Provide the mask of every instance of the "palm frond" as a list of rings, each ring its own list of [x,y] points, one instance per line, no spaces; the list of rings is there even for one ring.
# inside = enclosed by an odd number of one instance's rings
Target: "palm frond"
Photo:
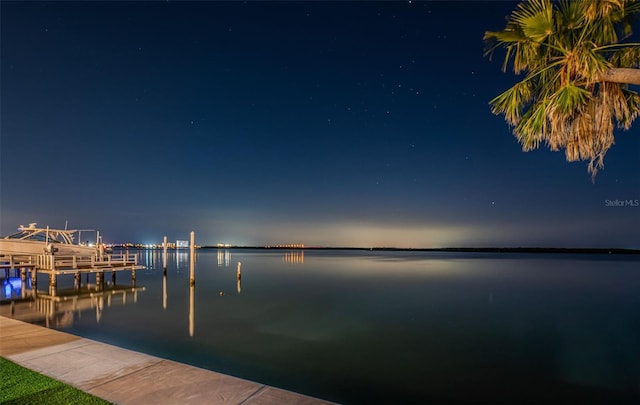
[[[517,8],[512,14],[512,19],[522,30],[526,37],[536,42],[541,42],[554,32],[553,7],[549,0],[531,0],[519,4]]]
[[[514,129],[514,133],[518,139],[522,146],[523,151],[528,151],[538,148],[541,142],[545,139],[545,135],[547,126],[547,121],[546,110],[548,106],[548,100],[542,100],[531,107],[522,117]]]
[[[547,112],[550,116],[554,116],[558,114],[570,116],[583,111],[591,97],[591,92],[583,88],[567,83],[552,95],[549,98],[549,108]]]
[[[612,48],[606,48],[601,51],[602,54],[607,55],[610,62],[613,67],[620,67],[633,68],[640,67],[640,44],[624,44],[625,46],[618,49]]]
[[[498,115],[503,113],[508,123],[513,126],[517,125],[521,118],[523,107],[524,109],[531,100],[532,96],[532,89],[530,81],[523,81],[516,84],[490,101],[490,105],[492,106],[492,113]]]

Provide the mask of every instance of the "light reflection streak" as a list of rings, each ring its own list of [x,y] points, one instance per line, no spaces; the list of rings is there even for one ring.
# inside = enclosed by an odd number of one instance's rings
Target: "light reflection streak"
[[[195,316],[194,312],[195,302],[195,284],[192,284],[189,289],[189,336],[192,337],[194,336],[194,320]]]
[[[189,256],[188,251],[184,250],[177,250],[175,256],[176,254],[176,268],[179,273],[180,268],[182,267],[186,267],[187,263],[189,260]]]
[[[304,251],[289,251],[291,252],[286,252],[283,257],[283,261],[286,263],[293,264],[303,264],[304,262]]]
[[[167,276],[166,271],[163,275],[163,304],[162,302],[163,309],[165,309],[166,311],[167,305]]]
[[[228,250],[218,250],[217,253],[217,263],[218,267],[229,267],[231,260],[231,252]]]

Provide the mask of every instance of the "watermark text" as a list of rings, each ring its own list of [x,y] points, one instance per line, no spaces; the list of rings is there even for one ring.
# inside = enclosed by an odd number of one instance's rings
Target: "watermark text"
[[[640,200],[636,199],[630,199],[622,200],[618,199],[612,200],[606,199],[604,202],[606,207],[639,207],[640,205]]]

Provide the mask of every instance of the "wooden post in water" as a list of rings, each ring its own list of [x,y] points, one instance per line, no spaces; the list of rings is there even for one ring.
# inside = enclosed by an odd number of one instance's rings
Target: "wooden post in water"
[[[49,277],[49,295],[53,296],[57,295],[57,277],[55,273],[51,273]]]
[[[191,283],[193,284],[190,284],[190,294],[189,315],[189,336],[194,336],[194,324],[195,316],[194,312],[195,308],[195,283]]]
[[[103,287],[104,278],[103,277],[103,272],[99,271],[100,272],[96,272],[96,289],[97,291],[101,291]]]
[[[166,276],[167,268],[167,243],[167,236],[164,236],[163,241],[163,272]]]
[[[163,305],[162,303],[163,309],[165,309],[166,311],[167,305],[167,279],[166,268],[165,271],[163,275]]]
[[[100,234],[98,230],[97,233],[97,242],[98,246],[99,260],[101,261],[103,260],[104,250],[104,246],[101,240]]]
[[[190,237],[190,284],[191,286],[195,285],[195,232],[191,230]]]
[[[78,290],[81,286],[81,276],[80,272],[76,272],[74,275],[74,289]]]
[[[37,286],[37,272],[36,267],[32,267],[31,272],[31,277],[32,289],[34,289],[35,290]]]

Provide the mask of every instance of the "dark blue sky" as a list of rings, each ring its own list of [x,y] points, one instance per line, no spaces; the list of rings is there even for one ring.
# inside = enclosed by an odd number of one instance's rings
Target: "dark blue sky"
[[[514,84],[518,77],[501,71],[502,53],[491,61],[483,56],[483,31],[502,29],[515,3],[501,2],[3,2],[1,6],[1,234],[31,222],[54,227],[98,228],[107,242],[159,242],[165,234],[171,239],[186,239],[193,229],[200,244],[277,244],[426,247],[455,246],[549,246],[640,247],[640,207],[608,207],[605,200],[640,200],[640,123],[616,135],[616,145],[607,154],[604,168],[593,185],[584,162],[566,163],[563,153],[542,149],[524,154],[501,116],[492,115],[487,101]]]

